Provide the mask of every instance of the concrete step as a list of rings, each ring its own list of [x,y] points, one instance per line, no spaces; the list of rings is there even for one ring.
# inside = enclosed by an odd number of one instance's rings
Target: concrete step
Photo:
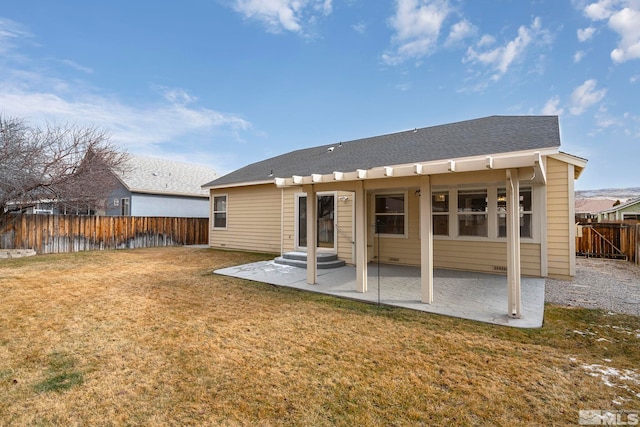
[[[278,264],[293,266],[301,268],[306,268],[307,254],[304,252],[289,252],[280,257],[275,258],[274,262]],[[317,253],[317,269],[323,269],[338,268],[345,265],[344,261],[338,259],[336,254],[332,253]]]

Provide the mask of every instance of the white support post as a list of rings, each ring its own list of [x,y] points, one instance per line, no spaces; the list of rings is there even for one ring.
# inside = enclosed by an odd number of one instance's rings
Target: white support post
[[[302,188],[306,192],[307,228],[307,284],[317,284],[317,210],[317,196],[313,185],[306,185]]]
[[[356,291],[362,293],[367,292],[367,225],[366,202],[366,194],[364,190],[364,183],[360,180],[355,191],[355,216],[356,270]]]
[[[506,173],[507,205],[507,268],[508,290],[508,315],[517,318],[521,318],[521,285],[520,232],[519,185],[519,177],[517,169],[508,169]]]
[[[430,176],[426,175],[421,177],[420,182],[420,222],[421,254],[421,302],[430,304],[433,303],[433,234],[432,211],[432,193],[431,189]]]

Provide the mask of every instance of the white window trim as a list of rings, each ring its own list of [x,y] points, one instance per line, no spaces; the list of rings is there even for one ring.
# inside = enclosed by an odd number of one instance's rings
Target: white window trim
[[[491,207],[491,186],[487,186],[457,187],[455,193],[455,211],[450,212],[455,223],[456,233],[452,235],[458,240],[486,240],[496,236],[491,234],[491,220],[490,215]],[[459,212],[458,209],[459,190],[470,191],[486,191],[486,207],[484,212]],[[485,216],[487,220],[487,236],[475,236],[459,235],[459,215],[468,215]]]
[[[228,230],[229,214],[229,198],[227,193],[220,193],[216,194],[211,194],[211,228],[214,230]],[[225,202],[226,210],[223,212],[226,214],[225,221],[225,227],[215,227],[215,213],[220,213],[224,211],[215,211],[215,197],[225,197]]]
[[[409,218],[408,191],[386,191],[384,192],[377,192],[373,194],[372,208],[374,237],[387,238],[396,238],[407,239],[408,237]],[[403,214],[405,218],[404,223],[404,234],[393,234],[377,233],[375,232],[376,228],[376,196],[387,196],[398,195],[403,194],[404,210]]]
[[[497,192],[498,188],[504,188],[506,184],[500,183],[482,184],[470,186],[465,185],[453,186],[433,186],[432,193],[449,191],[449,236],[439,235],[433,235],[434,240],[472,241],[491,242],[507,242],[506,237],[498,237],[497,196]],[[474,236],[458,236],[458,190],[482,190],[487,189],[488,207],[487,213],[488,221],[488,237]],[[521,243],[530,243],[537,244],[541,243],[542,224],[544,216],[543,210],[544,202],[542,198],[544,194],[541,187],[534,184],[524,183],[520,185],[524,187],[531,187],[532,195],[532,237],[520,237]]]
[[[446,212],[434,212],[432,209],[432,222],[434,217],[442,217],[446,216],[448,220],[447,225],[448,223],[448,230],[447,235],[437,234],[433,234],[434,238],[436,237],[441,238],[445,238],[445,239],[450,237],[451,227],[450,220],[451,222],[451,188],[442,188],[441,189],[432,191],[432,196],[438,193],[446,193],[449,200],[448,211]]]

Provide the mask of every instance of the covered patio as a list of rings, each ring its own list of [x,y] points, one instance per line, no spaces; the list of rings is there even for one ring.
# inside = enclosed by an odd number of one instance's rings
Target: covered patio
[[[365,292],[356,292],[356,267],[346,266],[334,269],[317,270],[317,284],[307,284],[307,271],[301,268],[277,264],[272,261],[264,261],[217,270],[213,273],[281,286],[321,293],[371,303],[377,303],[483,322],[521,328],[537,328],[543,325],[545,279],[539,278],[522,277],[521,282],[522,313],[518,319],[505,313],[508,299],[507,276],[481,273],[437,269],[433,269],[433,303],[427,304],[421,301],[421,268],[415,267],[369,263],[367,268],[368,286]]]

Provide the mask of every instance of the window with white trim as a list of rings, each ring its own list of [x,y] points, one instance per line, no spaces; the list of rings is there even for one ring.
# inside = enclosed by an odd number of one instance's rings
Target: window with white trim
[[[130,199],[128,198],[122,198],[120,201],[120,215],[125,216],[130,216],[131,212],[130,211]]]
[[[403,192],[398,194],[383,194],[375,195],[375,228],[376,234],[395,236],[406,236],[406,227],[407,223],[406,216],[406,198]]]
[[[217,196],[213,196],[213,229],[226,229],[227,225],[227,195],[219,195]]]
[[[532,223],[533,214],[532,191],[531,187],[521,187],[519,194],[519,205],[517,211],[519,212],[520,220],[520,238],[533,238]],[[506,228],[507,208],[506,196],[507,196],[505,188],[498,188],[497,193],[498,237],[503,238],[507,236]]]
[[[458,232],[459,236],[488,237],[488,206],[487,189],[475,189],[471,190],[461,189],[458,192]]]
[[[433,232],[434,235],[443,236],[449,236],[449,191],[432,192],[432,210]]]

